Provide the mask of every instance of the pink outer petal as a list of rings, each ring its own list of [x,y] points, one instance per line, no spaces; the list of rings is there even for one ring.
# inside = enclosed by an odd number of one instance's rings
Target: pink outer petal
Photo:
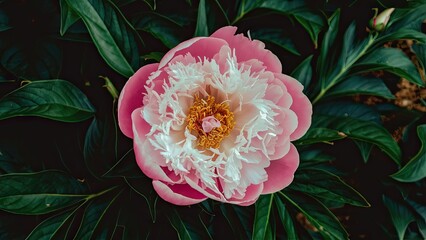
[[[122,90],[119,97],[118,104],[118,120],[119,126],[122,132],[129,138],[133,138],[132,125],[131,115],[133,111],[137,108],[142,106],[143,93],[147,92],[144,87],[147,80],[151,73],[157,70],[159,63],[152,64],[146,65],[141,68],[131,77],[129,79]]]
[[[299,164],[299,155],[296,148],[291,144],[289,152],[283,158],[276,160],[272,161],[269,167],[265,169],[268,175],[268,181],[264,182],[264,186],[262,194],[268,194],[276,192],[288,186],[293,180],[295,172]]]
[[[151,127],[141,116],[141,112],[142,108],[138,108],[133,111],[132,116],[133,129],[134,139],[134,150],[137,163],[140,168],[145,175],[155,180],[160,180],[171,183],[176,183],[165,172],[164,168],[160,167],[159,161],[162,157],[158,150],[155,150],[150,142],[147,140],[146,135],[150,131]]]
[[[256,202],[256,201],[263,192],[263,188],[264,188],[263,184],[259,184],[255,185],[251,185],[248,187],[247,188],[245,197],[243,199],[235,200],[232,199],[228,201],[225,202],[230,203],[236,204],[242,206],[247,206],[251,205]]]
[[[195,204],[203,201],[207,199],[207,197],[192,188],[186,184],[181,184],[169,185],[157,180],[153,180],[153,186],[158,195],[166,201],[176,205],[182,205],[180,206]]]
[[[201,58],[203,61],[204,57],[212,59],[215,54],[219,52],[222,46],[227,45],[226,41],[218,38],[208,37],[196,37],[181,43],[169,51],[165,55],[160,62],[159,68],[162,68],[168,64],[175,56],[184,55],[189,53],[196,59]]]
[[[225,40],[229,45],[231,49],[235,49],[237,58],[239,62],[247,61],[251,59],[257,59],[261,61],[267,69],[269,71],[277,73],[282,73],[282,67],[281,63],[276,55],[274,55],[271,51],[264,49],[265,45],[261,42],[257,40],[252,41],[246,37],[241,34],[235,35],[237,28],[238,27],[228,26],[219,29],[211,35],[211,37],[220,38]]]
[[[288,93],[292,96],[293,102],[290,108],[292,110],[295,112],[298,118],[298,126],[296,130],[290,135],[290,140],[293,141],[298,139],[304,135],[309,128],[311,124],[312,112],[312,105],[308,98],[302,93],[303,87],[297,80],[289,76],[282,74],[275,74],[276,77],[283,81],[283,82],[287,88]]]

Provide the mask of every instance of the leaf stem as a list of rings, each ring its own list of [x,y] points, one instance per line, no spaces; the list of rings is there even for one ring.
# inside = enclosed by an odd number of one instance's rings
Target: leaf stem
[[[103,191],[93,194],[92,194],[87,197],[86,196],[86,201],[97,197],[105,194],[117,188],[119,186],[116,186],[112,187]]]

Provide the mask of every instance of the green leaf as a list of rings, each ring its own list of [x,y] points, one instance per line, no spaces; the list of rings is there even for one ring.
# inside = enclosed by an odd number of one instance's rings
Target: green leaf
[[[107,64],[117,72],[126,77],[130,77],[134,74],[134,70],[139,66],[139,58],[136,33],[115,5],[111,1],[93,0],[65,0],[69,7],[81,18],[88,29],[92,39],[100,54],[103,57]]]
[[[337,34],[338,33],[340,16],[340,10],[336,10],[333,14],[328,20],[328,28],[324,35],[321,45],[320,52],[317,63],[317,68],[320,72],[320,78],[323,78],[329,74],[328,72],[330,71],[331,65],[334,61],[333,57],[330,55],[329,51],[335,49],[331,47],[334,45]],[[329,63],[329,65],[326,64]]]
[[[333,161],[334,157],[324,154],[321,150],[313,149],[314,150],[301,151],[300,154],[300,160],[301,158],[300,164],[300,168],[306,168],[311,166],[320,165],[324,163],[328,163]]]
[[[379,113],[373,108],[369,106],[362,104],[350,102],[342,101],[337,102],[332,102],[318,105],[315,110],[316,110],[314,114],[325,115],[340,117],[346,117],[353,118],[365,121],[371,121],[372,123],[381,124],[381,119]],[[316,126],[316,123],[313,123],[313,126]]]
[[[303,194],[286,191],[282,191],[277,194],[298,209],[309,221],[310,223],[318,229],[320,234],[326,239],[334,239],[338,240],[343,239],[348,239],[348,234],[343,227],[337,218],[322,204],[315,199]]]
[[[397,75],[401,77],[406,79],[411,82],[422,86],[423,82],[416,67],[412,62],[401,50],[393,48],[380,48],[371,52],[362,59],[356,64],[354,66],[354,72],[368,72],[380,70],[384,70]]]
[[[194,35],[194,37],[201,36],[207,36],[209,35],[209,31],[208,27],[207,18],[206,4],[205,0],[200,0],[198,8],[198,13],[196,27]]]
[[[58,171],[42,171],[44,172],[30,173],[17,173],[1,175],[0,180],[0,209],[17,214],[23,214],[34,215],[49,213],[64,208],[82,201],[89,195],[85,194],[85,187],[77,179],[73,178],[62,172]]]
[[[2,66],[12,73],[18,78],[28,79],[32,80],[43,79],[57,78],[61,69],[62,55],[62,51],[55,42],[50,39],[40,38],[29,38],[32,40],[24,39],[14,40],[1,54],[0,60]]]
[[[341,202],[355,206],[364,207],[369,207],[370,205],[362,195],[357,191],[350,186],[345,183],[342,179],[335,175],[327,171],[314,169],[302,169],[304,170],[297,171],[295,175],[295,180],[290,186],[290,188],[299,191],[306,193],[317,198]]]
[[[298,65],[290,75],[296,79],[304,86],[304,90],[303,90],[305,93],[312,79],[312,68],[311,64],[313,56],[314,55],[310,55]]]
[[[171,48],[175,47],[178,44],[184,40],[181,35],[182,30],[183,28],[173,20],[163,15],[156,13],[145,13],[141,16],[139,15],[131,20],[135,29],[144,31],[149,33],[153,36],[161,41],[166,47]]]
[[[424,16],[426,13],[426,5],[420,1],[410,1],[410,3],[413,3],[413,6],[406,8],[398,8],[392,13],[389,21],[387,25],[387,29],[385,30],[384,35],[403,29],[408,29],[421,30],[421,25],[423,21]],[[414,6],[416,2],[419,2],[420,5]]]
[[[316,68],[320,71],[319,79],[319,83],[316,88],[316,92],[319,92],[312,102],[314,104],[320,100],[328,91],[331,88],[346,78],[349,72],[353,67],[356,62],[365,55],[369,48],[373,45],[374,41],[374,36],[370,34],[367,38],[359,42],[355,42],[355,25],[356,24],[352,23],[344,34],[342,50],[337,62],[333,60],[337,54],[334,50],[332,56],[325,57],[321,60],[323,61],[332,63],[324,70],[321,68]],[[318,67],[321,67],[321,65],[318,61]]]
[[[394,96],[387,87],[384,83],[382,79],[378,78],[371,77],[357,76],[352,76],[337,85],[329,90],[323,97],[337,97],[355,95],[360,94],[378,96],[383,97],[389,99],[394,99]]]
[[[65,35],[65,34],[69,27],[73,25],[74,23],[80,19],[79,15],[74,12],[71,8],[69,8],[66,2],[66,0],[60,0],[59,3],[60,3],[61,13],[61,21],[60,32],[61,36]]]
[[[376,41],[376,45],[381,45],[387,42],[403,39],[412,39],[417,41],[421,43],[426,43],[426,34],[423,33],[419,31],[411,29],[399,29],[399,30],[384,35],[379,37]]]
[[[365,121],[347,117],[342,117],[326,116],[316,116],[313,121],[316,125],[333,129],[337,130],[346,134],[349,138],[364,141],[373,144],[377,146],[382,150],[390,157],[394,160],[394,162],[400,165],[401,153],[400,149],[398,145],[391,135],[386,129],[379,125],[375,124],[370,121]]]
[[[95,110],[85,95],[76,87],[67,81],[61,80],[44,80],[31,82],[6,95],[0,99],[0,120],[3,119],[19,116],[36,116],[64,122],[77,122],[85,120],[93,116]]]
[[[286,206],[281,199],[277,195],[275,198],[274,196],[275,207],[276,205],[277,212],[287,234],[287,239],[297,239],[297,235],[295,229],[292,219],[288,211]]]
[[[415,220],[413,213],[405,206],[396,202],[393,200],[383,195],[383,201],[386,207],[387,207],[391,217],[391,219],[397,232],[399,240],[403,240],[404,238],[405,232],[408,226],[408,224]]]
[[[417,127],[417,133],[421,142],[421,147],[418,153],[402,168],[397,172],[391,175],[391,177],[401,182],[414,182],[422,179],[426,177],[426,124]]]
[[[316,128],[314,127],[309,129],[305,135],[300,139],[295,142],[296,145],[308,145],[316,143],[329,143],[333,141],[342,139],[346,137],[346,134],[343,133],[336,130],[325,128]]]
[[[92,200],[90,202],[86,208],[78,230],[74,239],[92,239],[94,232],[105,218],[104,217],[107,212],[116,199],[120,195],[121,191],[112,196],[95,198]]]
[[[176,231],[180,240],[192,240],[193,238],[191,236],[189,231],[187,227],[180,217],[178,212],[174,209],[172,210],[171,210],[167,216],[171,225]]]
[[[412,49],[415,53],[420,64],[422,68],[420,71],[421,71],[421,75],[424,81],[426,82],[426,71],[425,73],[426,65],[426,44],[413,44],[412,47]]]
[[[261,41],[268,42],[272,43],[278,46],[295,55],[300,56],[300,54],[297,50],[293,42],[290,38],[284,36],[284,31],[280,29],[267,29],[263,28],[258,30],[249,32],[252,38],[253,39],[257,39]]]
[[[252,239],[265,239],[265,238],[267,234],[267,230],[270,223],[269,223],[271,212],[273,199],[274,195],[272,194],[269,194],[265,195],[261,195],[255,204],[255,212],[253,230]]]
[[[49,218],[45,220],[34,228],[31,233],[27,236],[26,240],[52,239],[61,228],[65,227],[66,223],[73,217],[75,212],[80,208],[79,207],[60,213]]]

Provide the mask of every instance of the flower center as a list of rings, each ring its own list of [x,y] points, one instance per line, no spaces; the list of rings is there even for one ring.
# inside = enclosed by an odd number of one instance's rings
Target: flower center
[[[230,111],[228,103],[216,103],[214,97],[209,95],[206,99],[201,98],[197,95],[195,95],[193,104],[190,108],[186,119],[187,123],[187,127],[197,138],[199,147],[206,148],[219,148],[220,144],[225,137],[229,135],[235,124],[233,112]]]

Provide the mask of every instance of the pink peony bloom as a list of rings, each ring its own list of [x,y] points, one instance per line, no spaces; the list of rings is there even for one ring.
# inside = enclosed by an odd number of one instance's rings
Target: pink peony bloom
[[[298,152],[291,142],[303,136],[311,124],[312,106],[309,100],[302,92],[303,87],[298,81],[282,73],[281,63],[273,53],[265,49],[262,42],[248,39],[241,34],[235,35],[236,27],[223,27],[209,37],[196,37],[180,44],[168,52],[159,63],[146,65],[136,72],[128,81],[120,94],[118,106],[118,119],[120,128],[125,135],[133,139],[136,160],[143,173],[152,179],[154,190],[165,200],[177,205],[188,205],[198,203],[208,198],[223,202],[237,204],[242,206],[253,204],[261,194],[273,193],[286,187],[292,182],[299,160]]]

